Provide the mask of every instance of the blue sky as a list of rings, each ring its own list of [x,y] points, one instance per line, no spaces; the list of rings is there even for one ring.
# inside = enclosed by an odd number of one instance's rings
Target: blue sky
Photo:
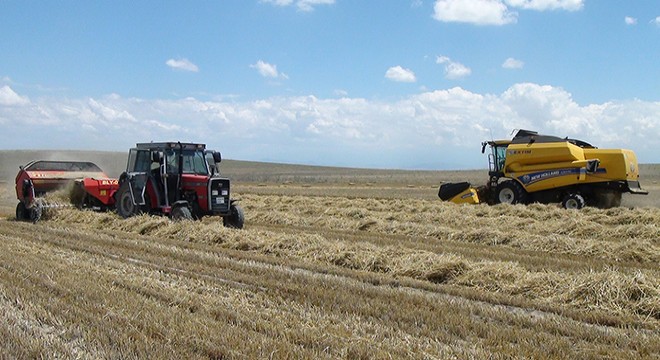
[[[0,1],[0,149],[88,149],[124,151],[137,142],[172,140],[204,142],[235,159],[359,167],[448,169],[486,167],[488,161],[480,152],[480,141],[492,138],[509,138],[513,129],[524,128],[555,135],[581,138],[600,147],[621,147],[635,149],[641,162],[660,162],[660,65],[660,2],[653,0],[435,0],[367,1],[361,0],[89,1]]]

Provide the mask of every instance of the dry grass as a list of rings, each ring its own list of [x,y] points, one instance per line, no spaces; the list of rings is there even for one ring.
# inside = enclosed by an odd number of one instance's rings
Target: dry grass
[[[472,287],[483,291],[514,296],[524,296],[531,303],[554,303],[585,311],[593,310],[613,314],[656,328],[660,319],[660,278],[656,268],[635,267],[628,263],[626,269],[606,268],[595,270],[596,266],[580,269],[559,269],[530,270],[517,262],[469,259],[453,253],[438,253],[407,246],[340,240],[319,231],[287,233],[262,230],[237,232],[224,229],[219,222],[207,222],[203,224],[171,223],[167,219],[144,216],[123,221],[112,214],[83,213],[76,211],[60,211],[53,221],[101,229],[112,228],[160,238],[169,238],[192,242],[216,244],[224,248],[252,252],[314,264],[331,265],[356,270],[389,274],[397,278],[403,276],[442,284]],[[332,222],[332,215],[322,220],[314,214],[307,214],[317,228],[320,221],[324,224],[345,224],[345,221]],[[363,217],[358,212],[349,210],[344,213],[357,218]],[[546,252],[549,257],[554,250],[539,248],[538,252]],[[511,246],[487,241],[487,246]],[[647,257],[657,257],[660,252],[656,250]],[[585,261],[599,262],[587,257]],[[587,253],[583,249],[572,252]],[[391,231],[396,225],[386,228]],[[585,242],[593,241],[590,237]],[[588,243],[587,248],[594,247]]]
[[[235,169],[237,176],[255,181],[233,187],[246,213],[246,230],[225,229],[217,218],[206,218],[201,222],[170,222],[167,218],[143,216],[122,220],[114,214],[62,209],[51,212],[48,220],[35,224],[13,222],[13,188],[0,185],[0,202],[7,219],[0,219],[0,358],[345,358],[349,359],[386,358],[622,358],[658,358],[660,354],[660,229],[660,211],[656,206],[570,212],[554,206],[457,206],[436,200],[437,188],[429,172],[345,171],[291,166],[269,175],[258,175],[264,164],[227,162],[227,170]],[[50,194],[51,201],[62,201],[68,194]]]

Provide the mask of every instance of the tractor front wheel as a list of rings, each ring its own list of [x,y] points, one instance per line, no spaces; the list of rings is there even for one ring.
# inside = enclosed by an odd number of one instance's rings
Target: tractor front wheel
[[[186,206],[177,206],[172,209],[171,216],[172,220],[177,221],[188,220],[192,220],[193,218],[190,209]]]
[[[496,189],[496,203],[521,204],[525,204],[529,202],[529,195],[522,186],[517,182],[513,180],[509,180],[499,183]]]
[[[134,216],[140,213],[140,207],[134,203],[134,200],[130,190],[130,186],[129,181],[125,181],[118,190],[116,194],[116,211],[122,218],[126,218]]]
[[[232,204],[230,207],[230,214],[223,218],[223,223],[225,227],[231,228],[242,229],[244,225],[244,213],[241,207],[237,205]]]

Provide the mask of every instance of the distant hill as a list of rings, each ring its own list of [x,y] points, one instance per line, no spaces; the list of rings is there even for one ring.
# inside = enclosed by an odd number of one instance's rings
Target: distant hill
[[[299,183],[344,183],[348,182],[363,183],[394,184],[439,184],[443,182],[468,181],[477,184],[482,184],[486,182],[488,177],[486,169],[449,171],[380,169],[370,169],[301,165],[233,160],[223,160],[220,167],[221,173],[237,182],[260,183],[281,183],[293,181]],[[73,150],[0,150],[0,181],[13,182],[19,167],[33,160],[67,160],[90,161],[96,163],[111,177],[117,177],[124,171],[126,164],[126,152],[85,151]],[[640,164],[642,186],[650,186],[657,185],[660,180],[660,164]]]

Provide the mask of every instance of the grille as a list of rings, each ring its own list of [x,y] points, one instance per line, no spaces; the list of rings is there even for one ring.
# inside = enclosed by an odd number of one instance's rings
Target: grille
[[[211,212],[216,213],[228,213],[230,205],[230,183],[229,179],[215,178],[211,178],[209,184],[209,198],[210,204],[209,208]]]

